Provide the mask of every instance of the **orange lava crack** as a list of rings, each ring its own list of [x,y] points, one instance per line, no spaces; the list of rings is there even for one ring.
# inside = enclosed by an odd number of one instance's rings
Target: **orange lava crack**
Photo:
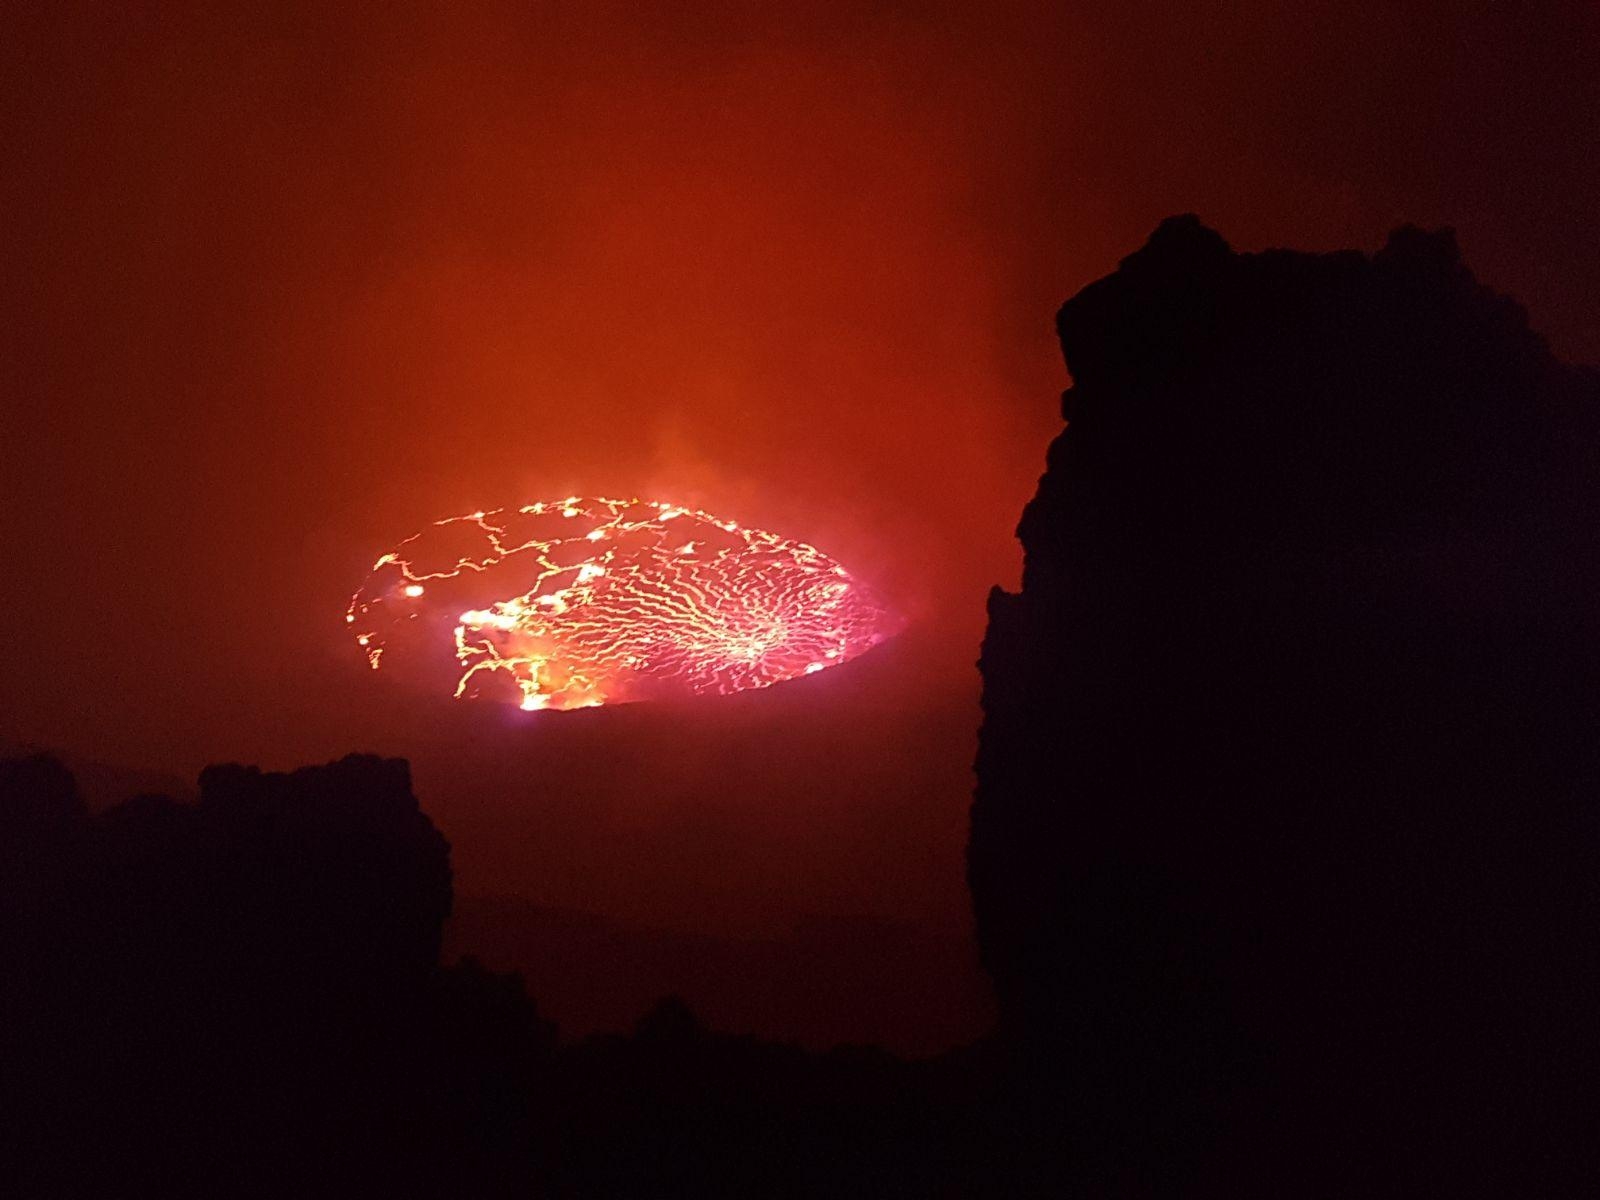
[[[682,695],[723,694],[777,683],[843,663],[898,632],[902,622],[877,595],[817,548],[680,506],[653,501],[573,498],[445,518],[379,558],[345,616],[374,670],[403,660],[452,679],[455,697],[506,698],[529,710],[566,709]]]

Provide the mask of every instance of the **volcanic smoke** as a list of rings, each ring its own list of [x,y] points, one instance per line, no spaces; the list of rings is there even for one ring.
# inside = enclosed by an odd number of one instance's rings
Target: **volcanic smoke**
[[[373,669],[399,667],[453,680],[453,696],[509,700],[528,710],[565,709],[690,695],[721,694],[762,687],[841,664],[899,632],[905,622],[878,596],[817,548],[680,506],[654,501],[570,498],[443,519],[382,555],[352,601],[345,617]]]

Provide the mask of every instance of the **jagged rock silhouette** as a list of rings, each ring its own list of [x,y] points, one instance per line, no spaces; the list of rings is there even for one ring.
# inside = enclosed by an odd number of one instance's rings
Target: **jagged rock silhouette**
[[[0,809],[9,851],[0,862],[0,1051],[7,1068],[0,1099],[10,1134],[0,1154],[0,1171],[18,1195],[304,1194],[312,1179],[331,1191],[358,1177],[374,1183],[417,1176],[409,1125],[437,1105],[424,1064],[438,1054],[441,1005],[481,1022],[498,984],[439,972],[440,930],[452,904],[449,845],[416,803],[405,761],[357,755],[281,775],[239,766],[210,767],[201,776],[198,804],[146,794],[91,816],[61,764],[42,756],[0,764]]]
[[[92,815],[60,762],[37,755],[0,766],[0,1088],[0,1175],[8,1197],[201,1196],[814,1196],[975,1194],[997,1170],[979,1101],[982,1059],[911,1063],[865,1047],[824,1053],[708,1030],[680,998],[665,998],[627,1035],[599,1035],[560,1045],[518,976],[499,974],[470,959],[439,966],[440,927],[452,904],[449,846],[416,802],[406,762],[361,755],[280,775],[232,764],[204,770],[196,804],[146,794]]]
[[[1449,234],[1400,229],[1378,254],[1239,254],[1191,215],[1164,221],[1144,247],[1061,308],[1057,330],[1073,380],[1044,476],[1018,527],[1026,562],[1020,593],[992,593],[968,868],[981,944],[1042,1137],[1059,1122],[1078,1176],[1120,1194],[1558,1194],[1589,1168],[1595,1053],[1600,637],[1596,600],[1600,375],[1556,362],[1515,304],[1477,284]]]

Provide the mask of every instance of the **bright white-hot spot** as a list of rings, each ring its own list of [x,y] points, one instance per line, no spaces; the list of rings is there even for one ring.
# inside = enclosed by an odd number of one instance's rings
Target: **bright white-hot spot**
[[[439,677],[458,697],[502,698],[531,712],[686,695],[730,693],[812,674],[847,661],[898,632],[903,623],[876,594],[817,548],[666,502],[570,498],[440,520],[380,558],[345,615],[372,667]]]

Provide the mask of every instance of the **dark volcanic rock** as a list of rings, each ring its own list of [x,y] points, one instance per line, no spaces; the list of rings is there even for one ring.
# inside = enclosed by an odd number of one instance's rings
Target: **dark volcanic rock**
[[[1029,1112],[1072,1129],[1070,1169],[1132,1193],[1208,1194],[1561,1194],[1592,1166],[1597,995],[1600,605],[1596,605],[1600,375],[1556,362],[1515,304],[1475,283],[1449,234],[1401,229],[1377,255],[1238,254],[1191,216],[1165,221],[1144,248],[1062,307],[1057,326],[1074,384],[1062,403],[1068,422],[1018,530],[1026,555],[1021,593],[994,592],[982,658],[984,713],[968,867],[984,957],[999,992],[1006,1035],[1031,1068]]]
[[[445,1058],[468,1080],[491,1074],[453,1041],[456,1023],[489,1022],[506,1009],[502,982],[438,969],[441,932],[452,902],[449,845],[417,804],[404,760],[355,756],[281,775],[239,765],[207,768],[194,805],[145,794],[91,815],[66,768],[43,756],[0,765],[0,1090],[0,1176],[17,1196],[353,1194],[363,1189],[397,1195],[418,1169],[416,1128],[454,1103],[434,1063]],[[497,1046],[499,1061],[513,1061],[517,1045]]]
[[[241,890],[240,919],[250,922],[258,959],[270,943],[304,963],[316,955],[325,958],[327,969],[362,978],[365,988],[412,985],[438,965],[444,923],[453,907],[450,847],[413,795],[409,765],[405,760],[352,754],[338,761],[279,774],[236,764],[208,766],[199,777],[199,813],[219,830],[229,870],[272,881],[270,889]],[[253,907],[259,895],[271,898],[262,911]]]

